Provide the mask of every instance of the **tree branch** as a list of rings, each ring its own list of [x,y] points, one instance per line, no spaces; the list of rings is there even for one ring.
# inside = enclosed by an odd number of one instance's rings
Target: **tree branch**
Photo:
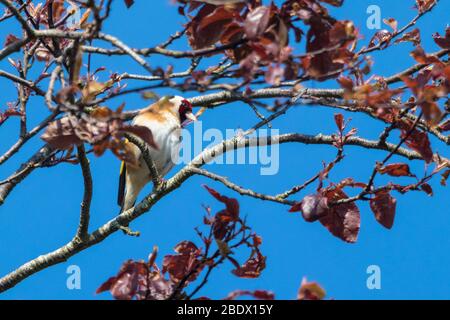
[[[140,150],[142,154],[144,161],[145,161],[151,175],[152,180],[154,185],[154,187],[157,191],[162,185],[162,179],[154,162],[150,154],[147,143],[146,143],[141,139],[131,134],[125,134],[124,136],[132,143],[137,146]]]
[[[332,145],[335,138],[331,136],[318,135],[314,136],[293,133],[276,136],[262,137],[254,137],[243,139],[237,141],[234,139],[226,140],[215,146],[205,150],[195,158],[187,165],[166,182],[165,188],[156,190],[142,200],[138,205],[122,213],[99,228],[87,237],[83,242],[77,238],[71,241],[57,250],[41,256],[26,263],[14,271],[0,279],[0,293],[12,288],[26,278],[41,270],[66,260],[77,253],[101,242],[120,229],[122,225],[127,225],[151,209],[155,203],[156,203],[166,195],[177,189],[189,178],[195,174],[193,168],[199,168],[213,159],[229,151],[252,146],[263,146],[295,142],[309,144],[325,144]],[[390,152],[396,149],[395,154],[411,159],[422,159],[420,155],[416,152],[401,148],[395,148],[398,146],[389,143],[384,146],[379,146],[378,141],[367,140],[357,137],[352,137],[347,140],[347,145],[353,145],[360,146],[365,148],[386,150]],[[0,191],[0,202],[5,199],[4,193]],[[43,147],[48,152],[48,148]],[[45,154],[43,150],[41,153]]]
[[[56,110],[46,118],[39,124],[37,126],[21,137],[18,140],[15,144],[11,146],[9,150],[5,152],[1,157],[0,155],[0,165],[6,161],[19,151],[22,146],[29,140],[37,134],[44,128],[60,114],[60,110]]]
[[[219,45],[208,48],[190,51],[183,51],[169,50],[159,46],[153,48],[137,49],[131,49],[134,53],[140,55],[145,56],[149,56],[152,54],[158,54],[175,58],[191,58],[210,55],[216,53],[224,51],[235,47],[241,44],[246,42],[246,40],[240,40],[235,42],[224,45]],[[125,55],[130,53],[122,48],[116,49],[106,49],[97,47],[89,46],[83,46],[84,53],[85,52],[106,55],[110,56],[115,55]]]
[[[122,50],[131,57],[139,64],[145,68],[149,73],[152,73],[153,71],[149,64],[142,58],[141,58],[139,54],[134,51],[129,47],[117,38],[107,34],[102,34],[102,33],[98,35],[99,39],[101,39],[109,42]]]
[[[40,163],[49,157],[54,150],[48,145],[46,145],[43,147],[26,162],[21,165],[20,168],[7,179],[7,183],[3,184],[0,184],[0,206],[2,205],[12,190],[33,171],[37,166]]]
[[[436,0],[429,8],[423,11],[418,13],[410,22],[400,29],[392,33],[391,37],[390,37],[389,41],[391,41],[396,38],[410,28],[415,25],[420,18],[429,12],[436,6],[439,1],[440,0]],[[383,48],[384,42],[381,42],[376,45],[371,47],[361,49],[358,53],[358,55],[366,54],[377,50],[382,50]]]
[[[26,32],[29,37],[32,37],[34,34],[34,30],[29,26],[27,22],[22,16],[19,11],[10,1],[6,0],[0,0],[0,2],[8,8],[15,17],[18,22],[22,25],[22,27]]]
[[[78,153],[78,159],[82,172],[84,184],[84,193],[83,200],[81,204],[80,220],[77,235],[81,239],[86,239],[88,235],[88,231],[90,218],[90,207],[92,198],[93,188],[93,184],[89,161],[86,155],[84,145],[80,145],[77,147]]]
[[[201,175],[216,181],[220,182],[224,185],[230,189],[235,191],[241,195],[249,196],[255,198],[274,202],[293,206],[296,202],[294,201],[287,200],[280,197],[268,195],[256,192],[250,189],[245,189],[231,182],[224,177],[213,173],[206,170],[197,168],[191,166],[190,171],[197,175]]]

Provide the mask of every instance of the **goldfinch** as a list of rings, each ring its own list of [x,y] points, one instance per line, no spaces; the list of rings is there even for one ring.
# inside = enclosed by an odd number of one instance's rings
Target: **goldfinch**
[[[164,97],[157,102],[142,110],[133,120],[132,124],[147,127],[151,130],[157,149],[149,146],[150,155],[155,164],[160,177],[164,176],[172,169],[178,158],[181,144],[181,131],[182,127],[190,122],[198,120],[192,112],[192,106],[185,98],[178,96],[172,97]],[[132,161],[122,162],[120,173],[118,196],[118,204],[121,208],[121,212],[129,209],[133,207],[140,192],[146,184],[153,180],[139,148],[128,141],[127,149],[129,146],[131,155]]]

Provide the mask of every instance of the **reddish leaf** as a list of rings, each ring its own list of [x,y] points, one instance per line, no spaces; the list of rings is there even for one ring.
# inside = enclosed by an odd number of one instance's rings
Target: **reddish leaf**
[[[395,164],[390,164],[380,168],[377,168],[377,171],[382,174],[387,174],[391,176],[397,177],[404,176],[409,176],[411,177],[415,175],[411,174],[410,169],[408,164],[400,163],[393,163]]]
[[[327,21],[318,18],[317,22],[311,24],[311,28],[309,29],[306,37],[307,43],[306,49],[307,53],[319,51],[329,47],[338,47],[334,50],[327,50],[322,53],[304,57],[302,60],[302,66],[307,72],[309,76],[322,81],[331,78],[337,77],[341,72],[343,65],[352,63],[355,56],[354,52],[349,51],[347,47],[352,43],[357,36],[357,33],[352,22],[348,21],[337,21],[332,25]],[[303,19],[310,20],[309,14]]]
[[[312,222],[316,221],[322,217],[326,216],[328,214],[329,210],[327,202],[327,198],[319,194],[309,195],[304,197],[302,201],[299,209],[302,211],[302,215],[306,222]],[[291,208],[291,212],[292,210],[295,208]]]
[[[334,115],[335,122],[340,132],[342,132],[344,129],[344,118],[342,114],[339,113]]]
[[[218,7],[211,5],[204,5],[199,11],[192,21],[188,24],[187,34],[189,38],[190,45],[195,49],[203,48],[215,44],[221,39],[222,35],[226,33],[229,26],[233,26],[233,20],[239,16],[238,11],[222,6]]]
[[[147,265],[143,262],[137,262],[130,260],[124,263],[119,272],[118,275],[109,279],[98,288],[96,292],[97,294],[109,290],[115,299],[126,300],[132,300],[134,296],[138,293],[139,287],[146,284],[147,279],[148,271]]]
[[[394,42],[397,44],[398,43],[409,41],[413,43],[416,46],[420,45],[421,41],[420,29],[419,31],[418,27],[410,32],[404,34]]]
[[[196,245],[193,243],[189,241],[184,241],[179,243],[175,246],[174,251],[180,254],[185,254],[198,253],[200,252]]]
[[[435,64],[432,68],[429,67],[419,72],[418,76],[415,79],[405,76],[401,78],[407,86],[411,89],[416,99],[412,101],[414,104],[415,100],[419,101],[418,105],[421,107],[426,121],[432,126],[437,125],[442,118],[442,112],[436,102],[438,99],[447,95],[447,91],[444,86],[431,86],[427,84],[431,79],[437,79],[440,77],[446,78],[446,68],[442,68],[442,63],[434,56],[427,56],[422,49],[418,46],[417,49],[412,53],[419,62],[427,64]]]
[[[427,132],[422,132],[415,129],[407,138],[405,142],[408,147],[420,153],[424,160],[429,164],[433,159],[433,154]],[[402,131],[402,138],[406,136],[407,133],[404,131]]]
[[[198,259],[201,253],[201,250],[197,248],[195,244],[189,241],[183,241],[176,246],[174,250],[179,254],[175,255],[166,255],[163,260],[163,273],[168,272],[170,276],[170,279],[174,282],[178,282],[182,280],[189,274],[190,274],[189,278],[186,280],[190,282],[195,280],[201,271],[203,267],[201,263]]]
[[[20,39],[16,37],[16,36],[12,34],[8,34],[4,43],[4,45],[5,47],[19,40]]]
[[[201,19],[198,28],[200,30],[206,28],[211,25],[219,22],[223,24],[232,20],[236,15],[235,11],[229,10],[225,7],[218,7],[210,14],[206,16]]]
[[[409,54],[419,63],[422,64],[427,64],[438,63],[440,62],[438,58],[435,56],[431,55],[427,55],[422,47],[418,46]]]
[[[302,202],[298,202],[292,206],[289,211],[290,212],[301,212],[302,210]]]
[[[204,186],[208,191],[212,195],[218,200],[226,205],[226,209],[218,212],[214,217],[212,221],[213,227],[213,233],[216,240],[222,240],[226,235],[232,228],[235,222],[239,220],[239,202],[235,199],[220,195],[217,191],[205,185]]]
[[[441,180],[440,183],[442,186],[446,186],[447,181],[450,175],[450,169],[446,170],[441,176]]]
[[[347,242],[352,243],[357,241],[360,225],[360,213],[358,208],[354,202],[350,202],[332,206],[327,215],[318,220],[335,236]],[[327,199],[328,203],[338,201],[342,199],[346,199],[349,197],[340,189],[326,190],[324,195]]]
[[[243,265],[238,267],[232,271],[233,274],[241,278],[258,278],[263,270],[264,270],[266,265],[265,263],[266,257],[262,256],[258,251],[256,254],[252,254],[252,255]]]
[[[222,35],[219,41],[223,44],[228,44],[234,42],[236,42],[242,38],[244,34],[242,26],[239,23],[233,22],[229,24],[228,25],[226,29]]]
[[[439,97],[439,93],[431,88],[425,88],[424,91],[424,101],[419,104],[423,112],[425,120],[430,124],[434,126],[435,125],[439,123],[439,122],[442,118],[442,112],[439,107],[437,103],[434,101],[436,97]]]
[[[283,78],[284,74],[284,70],[280,64],[275,64],[277,65],[271,65],[269,66],[265,75],[265,81],[270,84],[273,85],[279,85],[281,82]]]
[[[220,240],[224,239],[227,234],[231,229],[232,231],[233,222],[235,222],[237,218],[233,217],[227,210],[222,210],[215,215],[213,221],[213,233],[214,237],[216,240]]]
[[[65,117],[61,119],[53,122],[49,124],[45,132],[41,137],[44,141],[48,143],[54,148],[63,150],[68,148],[74,145],[80,144],[82,141],[76,133],[76,129],[78,126],[78,122],[76,118],[70,117]]]
[[[259,6],[248,14],[244,23],[244,29],[246,34],[249,39],[253,39],[258,37],[262,35],[265,31],[268,25],[270,16],[270,8],[263,6]]]
[[[392,98],[402,93],[402,90],[396,89],[374,89],[373,86],[367,84],[358,87],[352,95],[352,99],[358,100],[372,107],[377,108],[386,108],[386,106],[391,104]]]
[[[109,148],[120,160],[133,163],[136,159],[132,156],[131,151],[123,136],[126,131],[140,138],[152,147],[156,149],[159,147],[154,142],[151,130],[145,127],[139,126],[131,126],[125,123],[122,119],[122,107],[115,112],[106,107],[97,107],[89,114],[70,115],[54,121],[50,123],[41,138],[55,148],[63,150],[84,142],[92,145],[95,155],[100,156]],[[71,95],[75,93],[72,89],[60,90],[58,98],[65,101]]]
[[[341,44],[343,49],[354,42],[358,35],[357,31],[352,21],[348,20],[343,20],[341,21],[337,21],[329,31],[329,40],[331,45],[336,45]]]
[[[383,19],[383,22],[387,25],[393,29],[393,32],[397,32],[398,22],[396,19],[392,18],[387,18],[389,19]]]
[[[253,236],[253,243],[254,247],[258,248],[262,243],[262,238],[259,236],[255,234]]]
[[[377,193],[370,201],[370,206],[375,215],[376,220],[382,225],[388,229],[392,228],[394,221],[395,214],[396,208],[396,199],[391,196],[389,192],[382,191]]]
[[[341,87],[350,92],[353,91],[354,86],[354,82],[353,81],[350,77],[342,76],[338,78],[337,81],[340,85]]]
[[[127,8],[129,8],[134,4],[134,0],[124,0],[124,2]]]
[[[250,296],[256,299],[265,300],[274,300],[275,296],[273,292],[264,290],[257,290],[253,291],[245,290],[236,290],[228,294],[228,296],[223,300],[233,300],[239,297],[244,296]]]
[[[436,0],[416,0],[416,6],[419,11],[420,12],[424,12],[431,9],[437,2]]]
[[[383,29],[375,33],[369,43],[369,48],[373,47],[377,45],[382,46],[387,46],[389,43],[392,37],[392,33],[387,30]]]
[[[422,190],[427,194],[430,196],[433,196],[433,190],[431,186],[427,183],[425,183],[420,186],[421,190]]]
[[[433,36],[434,41],[442,48],[445,49],[450,49],[450,27],[447,27],[446,30],[445,36],[441,36],[439,33],[435,33]]]
[[[341,189],[345,187],[361,188],[363,189],[367,187],[367,183],[357,182],[352,178],[347,178],[345,179],[344,179],[335,186]]]
[[[230,215],[233,220],[236,220],[239,216],[239,204],[237,200],[233,198],[229,198],[225,196],[222,195],[215,190],[211,188],[206,185],[203,185],[211,195],[219,201],[225,204],[226,206],[227,211]]]
[[[163,275],[159,272],[155,271],[150,274],[148,282],[148,286],[147,288],[148,292],[146,298],[149,300],[166,300],[171,297],[175,289],[177,284],[169,280],[165,279]]]

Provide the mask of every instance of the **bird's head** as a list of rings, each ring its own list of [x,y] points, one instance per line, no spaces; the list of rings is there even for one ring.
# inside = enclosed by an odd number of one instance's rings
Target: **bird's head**
[[[171,97],[169,101],[173,104],[174,112],[178,114],[179,116],[181,125],[184,126],[191,122],[196,121],[197,121],[197,117],[193,114],[192,107],[191,103],[187,100],[184,98],[180,96],[173,96],[175,97]]]

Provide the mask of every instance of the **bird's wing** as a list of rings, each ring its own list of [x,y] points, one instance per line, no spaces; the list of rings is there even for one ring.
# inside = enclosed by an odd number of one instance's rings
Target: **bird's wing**
[[[121,208],[123,205],[125,193],[126,179],[126,165],[124,161],[122,161],[120,169],[120,173],[118,191],[118,199],[117,197],[118,204]]]

